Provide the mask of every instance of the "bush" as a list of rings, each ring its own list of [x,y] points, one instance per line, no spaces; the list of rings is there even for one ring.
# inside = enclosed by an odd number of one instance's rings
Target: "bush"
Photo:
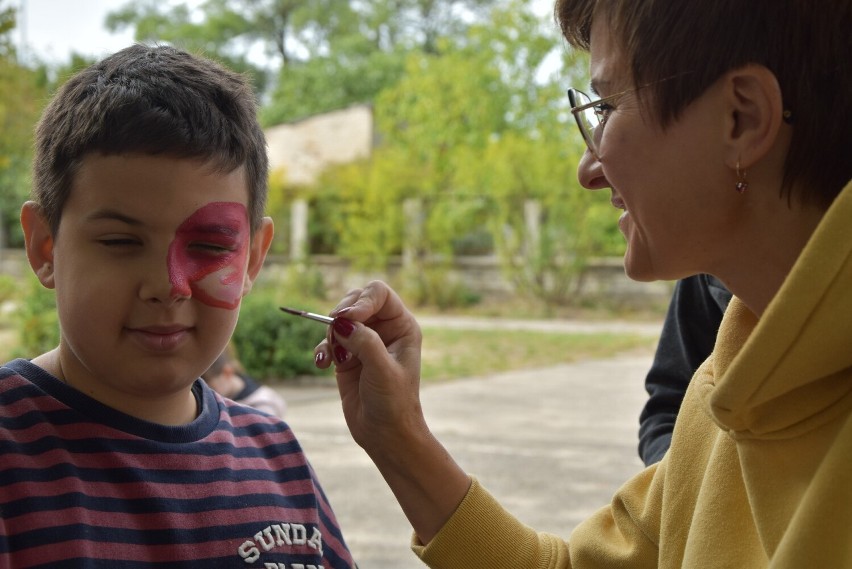
[[[240,361],[247,371],[258,378],[275,379],[287,379],[302,375],[318,375],[324,373],[314,366],[313,348],[325,337],[326,329],[321,323],[287,315],[280,311],[272,295],[256,291],[243,300],[240,316],[233,338],[233,343]],[[300,309],[311,310],[300,305]]]
[[[15,312],[14,318],[18,327],[20,344],[15,351],[15,356],[31,358],[56,348],[59,343],[59,326],[54,291],[43,287],[35,277],[31,276],[28,280],[24,294]]]
[[[400,292],[407,302],[410,302],[416,306],[434,306],[441,310],[446,310],[472,306],[481,301],[481,296],[457,279],[453,279],[446,268],[438,266],[430,266],[416,270],[409,270],[398,276]]]
[[[19,284],[18,280],[9,275],[0,275],[0,305],[15,299],[18,294]]]

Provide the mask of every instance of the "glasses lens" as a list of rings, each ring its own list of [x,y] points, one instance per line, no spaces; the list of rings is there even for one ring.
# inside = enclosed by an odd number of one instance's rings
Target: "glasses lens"
[[[587,145],[593,153],[597,153],[597,144],[600,132],[600,120],[593,107],[588,107],[581,110],[573,110],[574,109],[581,108],[591,104],[590,98],[583,92],[575,89],[569,89],[569,98],[575,118],[582,135]]]

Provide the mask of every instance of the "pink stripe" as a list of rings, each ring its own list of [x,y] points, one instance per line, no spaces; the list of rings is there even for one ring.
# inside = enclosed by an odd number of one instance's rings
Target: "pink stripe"
[[[130,500],[147,498],[180,499],[191,500],[209,498],[213,496],[239,499],[247,494],[279,494],[285,496],[312,494],[316,491],[311,480],[298,480],[279,484],[269,481],[249,481],[241,482],[221,481],[193,484],[171,484],[144,482],[121,484],[106,482],[89,482],[83,483],[73,478],[66,478],[61,480],[49,482],[24,482],[3,487],[3,491],[6,496],[23,497],[30,496],[47,497],[79,492],[93,498],[124,499]]]
[[[303,466],[307,463],[304,454],[297,452],[269,457],[262,456],[250,457],[235,457],[230,454],[208,456],[200,454],[138,454],[101,452],[97,453],[71,453],[64,449],[53,449],[38,455],[31,455],[11,452],[4,455],[3,460],[4,466],[14,465],[19,468],[46,468],[61,464],[69,463],[79,468],[134,468],[144,470],[186,470],[200,472],[221,468],[232,468],[238,470],[254,469],[273,470]]]

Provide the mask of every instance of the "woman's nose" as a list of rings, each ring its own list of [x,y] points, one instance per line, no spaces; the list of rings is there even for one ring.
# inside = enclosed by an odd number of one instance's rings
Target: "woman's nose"
[[[578,164],[578,180],[583,187],[590,190],[600,189],[610,187],[610,185],[603,172],[600,160],[587,148]]]

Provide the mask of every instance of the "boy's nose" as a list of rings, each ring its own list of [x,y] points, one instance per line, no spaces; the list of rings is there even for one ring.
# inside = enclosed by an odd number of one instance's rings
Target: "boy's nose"
[[[145,301],[162,303],[168,305],[192,297],[188,279],[183,275],[173,273],[165,262],[160,262],[157,267],[151,267],[143,277],[143,281],[140,291],[140,297]]]

